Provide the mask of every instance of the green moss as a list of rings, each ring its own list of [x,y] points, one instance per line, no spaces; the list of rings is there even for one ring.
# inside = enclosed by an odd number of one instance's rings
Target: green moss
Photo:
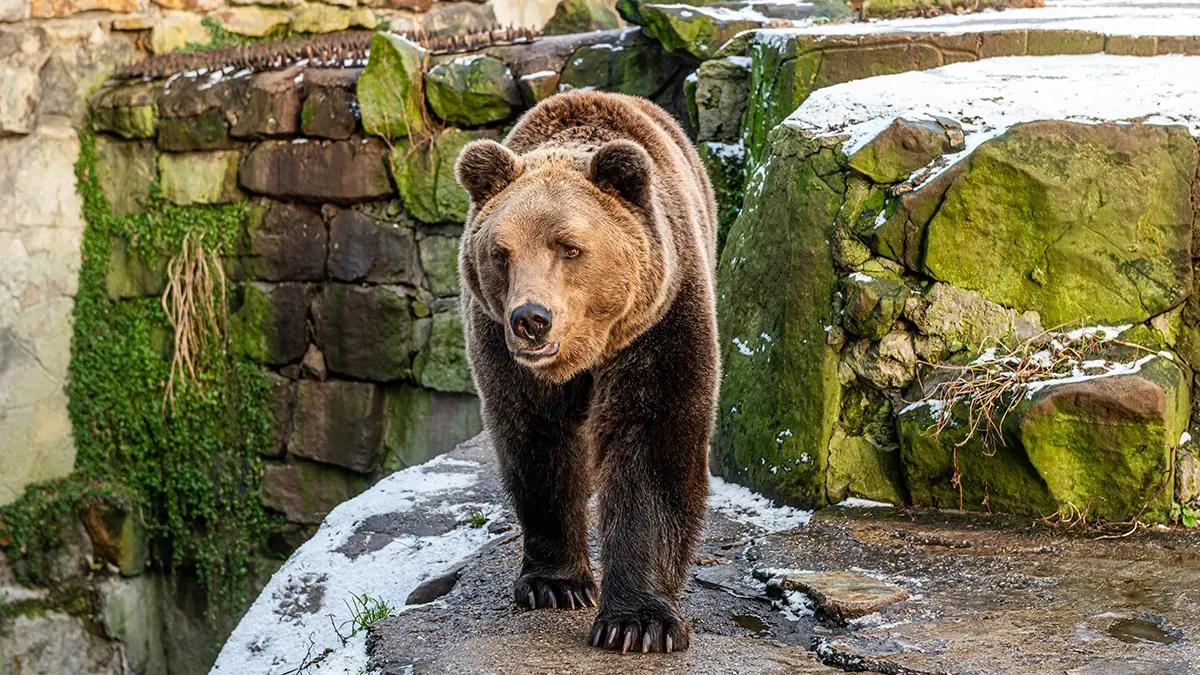
[[[698,148],[702,162],[705,166],[717,200],[718,216],[717,250],[719,256],[730,230],[741,212],[745,188],[744,157],[742,152],[730,152],[731,145],[715,143],[700,143]]]
[[[719,412],[713,444],[715,470],[729,478],[790,502],[811,507],[825,505],[829,442],[840,408],[837,352],[827,344],[827,328],[839,321],[833,304],[838,281],[829,241],[844,198],[813,171],[821,150],[819,143],[793,127],[780,125],[772,134],[763,170],[748,182],[743,212],[731,230],[719,264],[717,309],[725,374],[721,386]]]
[[[0,510],[0,541],[22,582],[43,583],[68,516],[80,514],[98,500],[124,499],[142,519],[152,540],[153,564],[162,569],[191,568],[207,586],[209,618],[232,617],[248,602],[247,580],[255,554],[263,548],[272,522],[257,500],[257,477],[262,469],[258,453],[271,443],[270,385],[258,365],[226,356],[218,339],[195,356],[197,379],[177,382],[174,404],[163,405],[170,364],[155,347],[155,336],[171,329],[157,297],[113,301],[106,293],[105,272],[113,236],[135,243],[138,251],[178,252],[185,235],[215,251],[231,250],[245,204],[180,207],[164,201],[155,185],[145,214],[115,218],[111,213],[96,176],[96,138],[89,127],[80,132],[81,152],[76,169],[85,220],[79,288],[75,301],[68,394],[77,452],[76,469],[70,477],[30,487],[22,498]]]
[[[207,28],[212,38],[208,44],[201,44],[193,42],[188,43],[177,51],[202,51],[235,47],[240,45],[274,41],[292,37],[298,37],[308,35],[292,30],[289,25],[280,26],[262,36],[256,37],[242,35],[229,31],[213,18],[207,17],[202,20],[202,25]]]

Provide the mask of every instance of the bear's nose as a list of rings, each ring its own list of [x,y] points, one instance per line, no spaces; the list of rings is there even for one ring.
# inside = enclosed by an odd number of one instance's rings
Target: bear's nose
[[[552,316],[550,310],[537,304],[525,304],[513,310],[510,316],[510,323],[513,333],[518,337],[539,342],[544,340],[552,325]]]

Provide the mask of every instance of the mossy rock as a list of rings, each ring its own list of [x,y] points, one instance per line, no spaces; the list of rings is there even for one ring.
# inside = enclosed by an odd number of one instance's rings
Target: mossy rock
[[[620,19],[606,4],[597,0],[560,0],[554,14],[543,27],[543,33],[549,35],[559,35],[583,33],[598,30],[608,30],[620,27]]]
[[[684,66],[684,60],[667,52],[663,46],[639,29],[623,32],[614,44],[600,43],[579,47],[569,56],[558,81],[560,90],[589,89],[613,92],[648,98],[660,93]]]
[[[401,36],[386,32],[377,32],[372,39],[369,61],[357,84],[356,93],[364,129],[367,133],[394,139],[422,133],[425,129],[422,78],[426,53],[421,47]]]
[[[235,298],[236,306],[230,317],[230,342],[235,353],[256,362],[271,365],[281,365],[298,361],[307,349],[308,316],[312,295],[311,289],[303,284],[287,283],[278,284],[250,283],[240,287]]]
[[[857,151],[849,159],[849,167],[878,183],[895,183],[906,179],[919,169],[927,165],[941,155],[961,149],[964,138],[961,127],[952,120],[909,120],[898,117],[892,124]]]
[[[229,125],[221,108],[211,108],[200,114],[183,117],[168,117],[159,121],[157,143],[161,149],[174,152],[182,152],[202,150],[217,150],[233,148],[234,144],[229,135]]]
[[[1046,326],[1081,321],[1109,324],[1140,323],[1179,304],[1192,290],[1190,247],[1192,216],[1190,186],[1196,171],[1196,143],[1185,127],[1037,122],[1015,126],[1002,136],[984,143],[972,154],[963,173],[951,185],[927,229],[923,264],[929,276],[978,293],[996,303],[1022,311],[1037,310]]]
[[[472,140],[498,137],[495,132],[483,130],[472,132],[455,129],[448,129],[435,135],[430,142],[405,142],[397,144],[391,154],[392,173],[408,214],[425,223],[464,222],[469,206],[469,197],[457,183],[454,173],[454,165],[462,148]]]
[[[743,128],[743,142],[752,165],[762,157],[769,133],[801,105],[812,90],[821,62],[821,55],[810,50],[813,38],[801,36],[784,36],[778,39],[756,40],[750,32],[744,49],[751,62],[751,70],[745,120]],[[733,55],[741,50],[725,48],[718,56]]]
[[[91,123],[96,130],[119,136],[126,139],[150,139],[155,137],[157,132],[158,112],[155,100],[159,88],[153,83],[137,82],[110,85],[97,92],[90,101]]]
[[[740,143],[748,99],[750,74],[750,58],[739,56],[732,56],[703,62],[696,73],[692,98],[696,114],[693,123],[697,128],[697,140],[702,141],[718,141],[728,143]]]
[[[459,287],[458,266],[459,239],[455,237],[436,235],[426,235],[418,244],[422,268],[425,272],[429,288],[437,296],[441,297],[458,295],[460,291]]]
[[[718,253],[722,250],[729,232],[741,211],[744,197],[745,176],[744,167],[744,148],[738,143],[703,142],[697,144],[697,150],[712,185],[718,208]]]
[[[120,217],[144,213],[148,205],[151,189],[157,180],[157,153],[153,143],[144,141],[122,142],[100,137],[96,145],[98,179],[113,216]]]
[[[1089,517],[1123,522],[1140,515],[1145,520],[1163,520],[1173,499],[1174,449],[1188,421],[1190,405],[1189,374],[1168,357],[1128,349],[1120,359],[1130,359],[1132,373],[1072,381],[1031,390],[1003,420],[1003,441],[995,447],[985,447],[983,433],[968,435],[969,427],[964,405],[955,405],[947,412],[940,403],[910,405],[898,414],[905,478],[914,503],[945,508],[998,511],[1041,517],[1058,512],[1087,511]],[[936,415],[951,414],[951,422],[938,434]],[[961,491],[952,484],[955,461],[961,474]]]
[[[158,159],[159,175],[163,198],[175,204],[185,206],[196,204],[225,204],[240,201],[243,195],[238,187],[239,154],[235,151],[216,151],[178,154],[170,153],[161,154]]]
[[[358,379],[382,382],[404,379],[411,374],[411,356],[414,349],[413,319],[408,291],[398,286],[364,286],[330,283],[325,285],[313,308],[317,339],[330,372]]]
[[[445,393],[423,388],[402,385],[389,389],[386,402],[384,439],[386,454],[383,464],[383,470],[395,471],[421,464],[476,436],[482,429],[479,401],[475,396],[456,393]]]
[[[433,314],[428,340],[414,361],[413,370],[415,378],[422,386],[444,392],[476,393],[468,364],[462,316],[456,304],[452,309]]]
[[[166,287],[166,276],[167,256],[155,251],[139,251],[131,247],[126,238],[112,237],[104,279],[105,292],[110,300],[160,296]]]
[[[792,127],[780,126],[772,134],[769,152],[760,171],[749,180],[743,211],[729,234],[719,265],[717,303],[725,377],[722,382],[714,447],[715,470],[727,478],[799,504],[816,507],[826,502],[825,480],[829,443],[839,413],[841,384],[838,375],[838,352],[827,344],[828,332],[838,321],[833,300],[839,281],[829,244],[844,196],[814,169],[823,163],[821,142]]]
[[[756,18],[747,14],[741,14],[734,10],[718,8],[693,7],[682,5],[664,5],[649,4],[640,6],[639,13],[642,24],[646,32],[657,40],[669,51],[676,54],[688,54],[701,60],[711,58],[724,43],[741,32],[770,26],[769,20]]]
[[[869,340],[878,340],[891,331],[893,324],[899,317],[910,294],[909,289],[899,277],[887,270],[880,268],[852,273],[843,282],[844,303],[844,326],[850,334]]]
[[[521,99],[511,71],[503,61],[490,56],[477,54],[458,58],[432,67],[425,79],[426,96],[434,113],[449,124],[464,127],[475,127],[509,119],[520,105]]]
[[[851,385],[843,390],[841,416],[830,440],[829,459],[826,481],[829,503],[838,503],[850,496],[895,504],[907,503],[907,491],[904,484],[899,445],[892,404],[884,395],[869,388]]]

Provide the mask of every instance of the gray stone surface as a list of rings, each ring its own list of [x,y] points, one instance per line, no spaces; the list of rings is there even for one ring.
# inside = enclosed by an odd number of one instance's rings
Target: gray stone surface
[[[411,608],[372,627],[367,641],[372,666],[400,673],[411,664],[413,673],[504,673],[557,672],[588,673],[630,672],[947,673],[1186,673],[1200,658],[1200,648],[1191,641],[1200,631],[1200,608],[1183,590],[1200,584],[1200,537],[1188,531],[1139,532],[1125,538],[1097,539],[1102,532],[1053,528],[1021,518],[875,508],[829,507],[817,513],[807,527],[770,534],[712,511],[683,606],[695,629],[692,650],[682,654],[619,657],[584,644],[594,611],[519,611],[510,600],[511,584],[519,568],[521,549],[518,531],[482,549],[438,603]],[[849,624],[813,610],[799,590],[773,599],[764,578],[805,571],[887,590],[891,603]],[[378,550],[416,524],[403,526],[378,521],[367,526],[358,547]],[[513,523],[508,514],[489,525],[499,531]]]

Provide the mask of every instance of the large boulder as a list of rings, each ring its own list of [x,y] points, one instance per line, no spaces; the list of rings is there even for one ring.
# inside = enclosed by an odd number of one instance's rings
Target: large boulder
[[[1174,452],[1190,414],[1189,375],[1168,355],[1127,349],[1118,364],[1107,360],[1104,366],[1085,369],[1083,374],[1038,382],[1022,390],[1016,407],[1002,418],[1003,440],[988,446],[983,432],[971,433],[965,405],[934,400],[913,404],[900,411],[899,420],[905,478],[914,503],[945,508],[986,509],[1041,517],[1060,512],[1069,516],[1085,512],[1087,517],[1126,521],[1138,516],[1153,520],[1163,518],[1173,498]],[[926,395],[934,394],[932,381],[927,387]],[[955,486],[956,467],[961,487]]]
[[[402,287],[388,286],[360,286],[330,283],[326,285],[313,307],[317,343],[324,355],[328,368],[331,372],[359,379],[384,382],[402,379],[409,375],[413,348],[413,321],[410,298]]]
[[[742,214],[730,232],[719,264],[717,301],[724,369],[714,444],[715,471],[730,479],[811,507],[826,503],[825,479],[829,442],[838,415],[841,386],[838,374],[838,352],[826,343],[831,329],[839,320],[833,304],[839,281],[828,240],[833,236],[834,222],[843,203],[844,183],[839,181],[838,149],[786,124],[775,129],[763,170],[751,177]]]
[[[1196,143],[1186,128],[1145,125],[1088,124],[1052,121],[1021,124],[973,151],[962,174],[953,182],[927,228],[924,261],[925,272],[936,279],[977,292],[993,302],[1022,311],[1036,310],[1047,326],[1083,321],[1111,324],[1140,323],[1179,304],[1192,290],[1191,253],[1192,206],[1189,189],[1196,170]]]
[[[357,84],[357,95],[364,129],[368,133],[393,139],[419,134],[425,130],[424,99],[422,95],[422,76],[426,54],[425,49],[399,35],[382,31],[375,34],[372,40],[368,64]]]
[[[425,91],[430,107],[438,117],[452,126],[475,127],[509,119],[520,106],[521,97],[511,71],[502,60],[482,54],[474,54],[457,58],[433,67],[425,78]]]
[[[850,157],[848,166],[878,183],[895,183],[906,179],[914,172],[944,154],[960,150],[964,148],[964,134],[958,122],[944,118],[933,120],[909,120],[898,117],[893,123]]]

